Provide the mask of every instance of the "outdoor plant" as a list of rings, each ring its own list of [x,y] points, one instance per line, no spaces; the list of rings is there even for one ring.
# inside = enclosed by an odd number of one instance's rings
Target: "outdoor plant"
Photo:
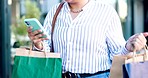
[[[40,11],[38,7],[37,8],[37,3],[33,1],[33,2],[29,0],[25,0],[25,13],[26,11],[25,15],[24,15],[21,17],[17,17],[17,19],[16,24],[11,26],[12,32],[14,34],[16,42],[17,42],[21,45],[19,46],[26,46],[28,44],[28,40],[25,40],[28,38],[27,33],[27,27],[24,22],[24,19],[27,18],[37,18],[39,21],[40,17]]]

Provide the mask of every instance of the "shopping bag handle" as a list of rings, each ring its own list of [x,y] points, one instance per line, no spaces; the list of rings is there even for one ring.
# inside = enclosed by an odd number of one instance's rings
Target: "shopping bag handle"
[[[33,42],[31,42],[30,47],[30,49],[28,48],[25,49],[29,50],[29,55],[28,53],[29,57],[32,53],[33,47],[32,43],[33,45]],[[43,52],[45,57],[47,57],[46,50],[41,51],[39,52]],[[44,49],[45,49],[45,48],[44,47]]]
[[[148,48],[147,43],[144,48],[145,52],[144,50],[144,56],[143,57],[145,62],[146,60],[148,57],[147,58],[148,52],[147,53],[148,49]]]
[[[144,48],[144,54],[140,55],[143,56],[143,60],[145,61],[148,57],[147,58],[148,52],[147,53],[148,48],[147,43]],[[137,61],[136,57],[138,57],[138,53],[137,55],[134,45],[133,44],[134,52],[133,50],[133,54],[132,58],[133,56],[133,61],[136,62]]]

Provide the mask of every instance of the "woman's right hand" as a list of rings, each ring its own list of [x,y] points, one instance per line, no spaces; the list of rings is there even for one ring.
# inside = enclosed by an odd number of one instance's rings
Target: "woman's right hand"
[[[42,30],[36,30],[32,32],[32,27],[31,26],[27,28],[28,36],[35,46],[37,48],[41,50],[43,49],[43,45],[42,42],[43,40],[47,40],[49,38],[42,38],[42,36],[46,35],[42,33]]]

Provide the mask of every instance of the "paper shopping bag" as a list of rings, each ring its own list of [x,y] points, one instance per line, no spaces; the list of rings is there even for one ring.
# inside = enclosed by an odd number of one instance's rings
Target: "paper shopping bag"
[[[134,52],[128,55],[118,55],[114,56],[112,63],[112,66],[110,72],[110,78],[123,78],[123,65],[129,63],[138,62],[142,62],[144,60],[143,58],[143,55],[142,53],[137,54],[137,57],[136,58],[132,56],[130,55],[134,54]],[[147,51],[146,53],[147,50],[144,50],[144,51],[147,55]],[[146,57],[148,56],[144,56],[145,57]],[[148,59],[145,59],[146,60],[148,60]],[[136,62],[135,60],[136,59]]]
[[[60,54],[58,53],[43,52],[35,51],[31,51],[24,48],[19,48],[16,50],[16,54],[14,58],[14,62],[12,74],[12,78],[59,78],[63,77],[61,76],[62,70],[62,61],[60,57]]]
[[[127,60],[126,62],[132,61],[132,62],[124,64],[123,67],[123,78],[148,78],[148,54],[146,51],[143,55],[139,56],[134,56],[134,57]]]
[[[110,78],[123,78],[123,74],[122,71],[123,73],[122,69],[122,65],[125,64],[125,60],[129,57],[121,55],[118,55],[114,56],[114,57],[112,61],[112,65],[110,71]]]
[[[148,61],[144,61],[146,62],[140,62],[132,63],[124,64],[123,67],[123,78],[148,78]]]

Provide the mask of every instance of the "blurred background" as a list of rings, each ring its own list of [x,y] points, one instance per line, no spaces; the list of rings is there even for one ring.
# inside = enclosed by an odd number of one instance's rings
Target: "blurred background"
[[[63,0],[0,0],[0,36],[1,34],[0,43],[0,78],[11,78],[11,74],[13,62],[13,58],[15,53],[15,49],[21,47],[21,46],[28,47],[30,46],[30,41],[28,37],[27,36],[26,27],[24,24],[23,20],[26,18],[37,18],[43,25],[43,22],[47,13],[53,5],[62,1]],[[103,1],[110,4],[111,5],[115,8],[119,15],[121,20],[124,36],[126,40],[132,35],[136,33],[144,32],[148,32],[148,0],[95,0],[98,1]]]

